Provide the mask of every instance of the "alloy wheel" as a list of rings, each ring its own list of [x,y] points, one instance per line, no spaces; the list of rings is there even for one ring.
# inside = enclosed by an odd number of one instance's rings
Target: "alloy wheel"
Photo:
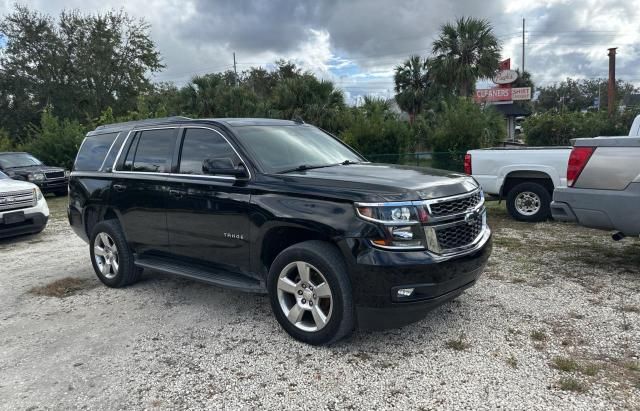
[[[279,275],[277,285],[277,294],[280,308],[289,321],[299,329],[309,332],[317,332],[326,326],[330,320],[333,308],[333,296],[329,285],[323,274],[316,268],[310,264],[302,261],[296,261],[286,265]]]
[[[112,237],[108,233],[101,232],[95,237],[94,244],[94,259],[102,275],[108,279],[112,279],[117,276],[119,268],[119,255],[117,247]]]

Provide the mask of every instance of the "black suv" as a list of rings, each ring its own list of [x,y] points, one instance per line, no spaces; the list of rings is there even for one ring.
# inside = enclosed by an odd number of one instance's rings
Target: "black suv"
[[[37,185],[43,194],[52,193],[61,196],[67,194],[69,172],[63,168],[48,166],[43,163],[32,155],[24,152],[0,152],[0,170],[13,179],[27,181]]]
[[[329,344],[351,333],[355,327],[374,328],[396,326],[422,318],[427,310],[462,293],[478,279],[490,254],[490,231],[486,224],[483,192],[471,177],[446,171],[367,162],[362,156],[330,134],[302,122],[262,119],[192,119],[177,117],[102,126],[88,134],[81,147],[70,180],[68,219],[75,232],[88,241],[92,264],[99,279],[109,287],[123,287],[137,280],[143,269],[169,273],[233,289],[268,294],[274,314],[283,328],[296,339],[312,344]]]

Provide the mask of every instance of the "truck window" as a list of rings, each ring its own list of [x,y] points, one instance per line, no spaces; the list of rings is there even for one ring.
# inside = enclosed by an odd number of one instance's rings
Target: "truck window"
[[[172,160],[172,155],[175,144],[176,129],[159,129],[155,130],[142,131],[139,135],[133,158],[131,171],[142,172],[165,173],[170,171]],[[134,149],[133,144],[130,153]]]
[[[109,150],[117,136],[117,133],[110,133],[94,136],[86,137],[79,150],[74,166],[73,170],[78,171],[99,171]]]
[[[225,139],[215,131],[207,129],[191,128],[185,131],[184,138],[182,144],[179,172],[183,174],[203,174],[202,169],[202,164],[205,159],[228,159],[236,166],[240,161],[233,149]]]

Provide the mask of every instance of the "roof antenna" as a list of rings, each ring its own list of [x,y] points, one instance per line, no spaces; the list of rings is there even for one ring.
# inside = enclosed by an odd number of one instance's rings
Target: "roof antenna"
[[[305,124],[304,120],[298,115],[295,115],[292,121],[293,121],[298,124]]]

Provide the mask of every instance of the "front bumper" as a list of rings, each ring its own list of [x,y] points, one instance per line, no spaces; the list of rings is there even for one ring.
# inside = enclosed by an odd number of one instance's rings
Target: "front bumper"
[[[57,193],[68,190],[68,178],[61,178],[54,180],[49,180],[33,182],[35,184],[39,187],[43,194],[53,193]]]
[[[37,212],[35,213],[25,213],[25,220],[19,223],[5,224],[0,218],[0,238],[4,238],[27,234],[31,234],[41,232],[46,227],[48,220],[48,216],[41,212]]]
[[[380,329],[401,326],[421,319],[433,308],[460,295],[465,289],[475,284],[484,269],[492,250],[491,233],[488,228],[485,236],[474,248],[464,255],[444,258],[433,255],[425,251],[389,251],[372,247],[367,241],[358,239],[345,239],[345,248],[349,250],[347,258],[358,319],[359,327],[365,329]],[[414,288],[410,297],[398,297],[398,290],[403,288]]]
[[[574,222],[587,227],[605,230],[617,230],[628,236],[635,236],[640,235],[640,215],[638,211],[640,204],[640,183],[632,183],[624,190],[603,190],[572,188],[555,188],[551,207],[551,212],[554,219],[561,221]]]

